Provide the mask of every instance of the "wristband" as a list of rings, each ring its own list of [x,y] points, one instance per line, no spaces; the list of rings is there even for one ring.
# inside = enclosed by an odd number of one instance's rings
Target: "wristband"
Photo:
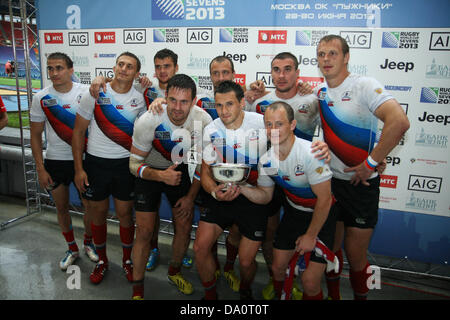
[[[147,165],[143,164],[138,168],[137,172],[138,178],[139,176],[142,180],[143,176],[142,177],[144,170],[144,169],[148,167]]]
[[[367,159],[364,162],[367,168],[371,170],[374,170],[378,164],[377,162],[372,159],[370,155],[369,155]]]

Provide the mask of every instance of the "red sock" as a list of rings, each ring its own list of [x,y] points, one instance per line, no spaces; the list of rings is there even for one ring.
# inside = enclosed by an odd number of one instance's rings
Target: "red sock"
[[[216,284],[216,280],[214,276],[213,280],[206,282],[202,282],[202,286],[203,286],[205,290],[205,294],[204,299],[207,300],[217,300]]]
[[[308,295],[304,292],[303,293],[303,298],[301,299],[306,300],[323,300],[323,294],[322,289],[318,294],[314,296],[310,296]]]
[[[173,276],[180,272],[181,268],[181,266],[175,266],[171,264],[169,264],[168,274],[171,276]]]
[[[85,232],[84,237],[84,245],[88,245],[92,243],[92,235],[87,235]]]
[[[238,254],[238,247],[235,246],[228,242],[228,238],[227,237],[226,244],[226,262],[224,268],[224,272],[226,272],[234,268],[234,264],[237,256]]]
[[[278,300],[281,299],[282,292],[284,284],[284,280],[279,281],[274,279],[273,278],[273,282],[275,294]]]
[[[350,269],[350,281],[353,289],[354,295],[354,299],[357,300],[367,300],[367,296],[369,289],[367,285],[367,281],[370,276],[370,275],[367,271],[370,266],[368,262],[367,262],[366,266],[360,271],[354,271]]]
[[[103,260],[106,264],[108,261],[106,253],[106,245],[107,229],[107,225],[106,223],[102,225],[97,226],[92,223],[91,225],[93,241],[96,249],[96,251],[99,257],[99,260]]]
[[[144,280],[140,280],[136,281],[133,281],[133,297],[137,296],[144,297]]]
[[[325,273],[326,281],[328,292],[328,297],[329,297],[333,300],[340,300],[340,276],[342,271],[343,263],[343,254],[342,249],[340,249],[334,254],[338,257],[339,263],[339,269],[337,274],[333,271],[327,272]]]
[[[134,237],[134,228],[135,230],[134,224],[129,227],[126,227],[120,226],[120,238],[122,243],[123,253],[123,262],[128,261],[126,260],[131,260],[131,255]]]
[[[69,228],[71,229],[67,232],[62,232],[63,235],[68,245],[70,251],[71,250],[73,252],[77,252],[79,251],[78,247],[74,238],[74,235],[72,227]]]

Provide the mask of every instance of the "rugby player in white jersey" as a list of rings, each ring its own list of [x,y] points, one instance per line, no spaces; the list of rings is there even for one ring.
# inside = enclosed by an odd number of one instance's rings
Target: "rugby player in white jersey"
[[[276,102],[267,107],[264,117],[264,121],[271,144],[269,151],[260,158],[258,169],[258,180],[257,187],[251,188],[244,186],[239,188],[240,193],[252,201],[263,205],[269,203],[274,195],[275,184],[279,185],[285,196],[284,214],[275,234],[273,254],[273,282],[277,298],[281,297],[287,266],[296,249],[300,255],[308,255],[305,271],[302,274],[303,300],[322,300],[323,296],[320,286],[321,278],[326,268],[326,261],[312,252],[315,246],[317,237],[330,248],[333,244],[335,225],[334,217],[329,215],[329,210],[332,202],[331,185],[332,173],[324,161],[316,158],[311,151],[311,142],[300,138],[296,137],[293,131],[296,125],[293,108],[284,102]]]
[[[128,165],[134,124],[135,119],[147,110],[142,93],[138,92],[133,86],[135,79],[139,77],[140,62],[137,56],[129,52],[124,52],[118,56],[114,69],[114,79],[107,86],[106,92],[101,92],[98,99],[94,99],[88,92],[82,96],[80,107],[77,113],[72,143],[75,168],[75,183],[85,199],[89,202],[88,209],[92,215],[92,231],[94,243],[99,257],[99,261],[90,276],[90,281],[96,285],[103,280],[105,273],[109,266],[106,251],[107,226],[106,221],[109,209],[109,196],[113,197],[116,215],[119,220],[120,234],[123,251],[122,266],[128,280],[132,282],[132,272],[131,251],[134,238],[134,222],[132,216],[135,177],[130,173]],[[85,169],[82,165],[82,156],[86,131],[89,127],[89,136],[86,153]]]
[[[31,147],[36,166],[40,186],[50,193],[55,203],[58,223],[68,246],[65,256],[60,262],[60,268],[65,271],[79,256],[79,249],[75,240],[69,209],[69,187],[74,178],[74,167],[71,143],[76,113],[79,107],[81,96],[87,90],[87,86],[72,82],[71,77],[73,73],[73,62],[65,53],[55,52],[48,55],[47,60],[47,72],[52,84],[43,89],[34,95],[30,112],[30,127]],[[87,201],[81,199],[85,210],[83,219],[85,231],[84,238],[84,251],[92,261],[97,262],[98,258],[92,240],[90,213],[87,209]],[[45,129],[47,145],[45,159],[43,155],[42,136]]]
[[[341,243],[344,243],[344,248],[350,267],[350,277],[355,299],[366,299],[368,292],[367,280],[370,274],[367,258],[367,251],[373,231],[378,219],[379,181],[378,166],[395,147],[409,127],[408,118],[399,104],[383,87],[375,78],[359,76],[350,73],[347,68],[350,57],[349,47],[345,39],[336,35],[327,35],[320,40],[316,50],[319,67],[326,81],[317,90],[319,100],[321,120],[325,141],[330,147],[332,159],[329,166],[333,172],[332,189],[336,201],[331,210],[336,212],[337,224],[334,252],[342,259]],[[332,299],[340,299],[339,286],[339,273],[327,273],[328,296]],[[384,123],[380,139],[376,145],[376,139],[379,119]]]
[[[167,105],[163,105],[164,112],[160,114],[146,113],[136,121],[130,160],[130,170],[137,178],[135,191],[136,195],[135,205],[137,230],[133,253],[134,268],[133,273],[134,284],[133,289],[133,300],[144,299],[144,279],[145,267],[149,254],[150,241],[153,232],[158,209],[162,192],[166,194],[172,209],[172,218],[175,232],[172,244],[172,255],[169,265],[168,276],[169,282],[177,286],[178,290],[185,294],[193,293],[193,285],[185,279],[181,273],[181,266],[184,255],[189,245],[194,209],[194,201],[200,188],[198,168],[195,178],[191,179],[187,157],[193,152],[200,152],[194,148],[201,146],[201,139],[204,127],[212,121],[211,117],[202,109],[195,105],[196,87],[195,83],[188,75],[178,74],[169,79],[166,94]],[[194,155],[194,160],[198,157]]]

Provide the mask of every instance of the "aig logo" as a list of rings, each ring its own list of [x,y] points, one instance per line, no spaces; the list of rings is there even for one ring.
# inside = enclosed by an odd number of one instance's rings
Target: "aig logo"
[[[436,193],[440,193],[440,191],[442,183],[442,178],[440,177],[424,176],[414,175],[410,175],[409,178],[408,186],[408,190],[427,192]]]
[[[102,76],[106,78],[111,78],[111,80],[114,76],[114,72],[112,68],[96,68],[95,71],[95,76]]]
[[[145,44],[146,42],[146,30],[144,29],[125,29],[123,35],[123,43],[126,44]]]
[[[372,32],[370,31],[340,31],[340,36],[344,38],[347,42],[348,43],[350,48],[370,49],[371,47],[371,42]]]
[[[194,44],[199,44],[197,43],[204,44],[212,44],[212,28],[188,28],[187,31],[187,43]]]
[[[450,32],[432,32],[431,35],[429,47],[429,50],[450,51]]]
[[[88,32],[69,32],[68,34],[69,42],[69,46],[89,46],[89,39]]]

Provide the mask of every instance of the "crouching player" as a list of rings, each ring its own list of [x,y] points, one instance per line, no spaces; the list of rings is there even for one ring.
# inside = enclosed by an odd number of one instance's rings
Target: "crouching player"
[[[266,204],[271,200],[276,183],[281,187],[286,197],[285,212],[275,235],[272,267],[276,297],[281,298],[286,269],[294,251],[298,251],[300,255],[311,252],[310,259],[306,269],[302,275],[302,283],[304,291],[303,299],[323,299],[322,291],[320,286],[321,278],[326,268],[326,261],[321,257],[315,255],[314,250],[318,237],[328,247],[332,249],[335,229],[335,218],[328,213],[333,200],[331,192],[331,181],[332,173],[323,160],[319,160],[311,153],[310,142],[296,137],[293,131],[296,125],[292,108],[286,103],[278,101],[272,104],[267,108],[264,118],[267,134],[272,146],[259,162],[258,184],[256,188],[241,187],[241,193],[253,202],[260,204]]]

